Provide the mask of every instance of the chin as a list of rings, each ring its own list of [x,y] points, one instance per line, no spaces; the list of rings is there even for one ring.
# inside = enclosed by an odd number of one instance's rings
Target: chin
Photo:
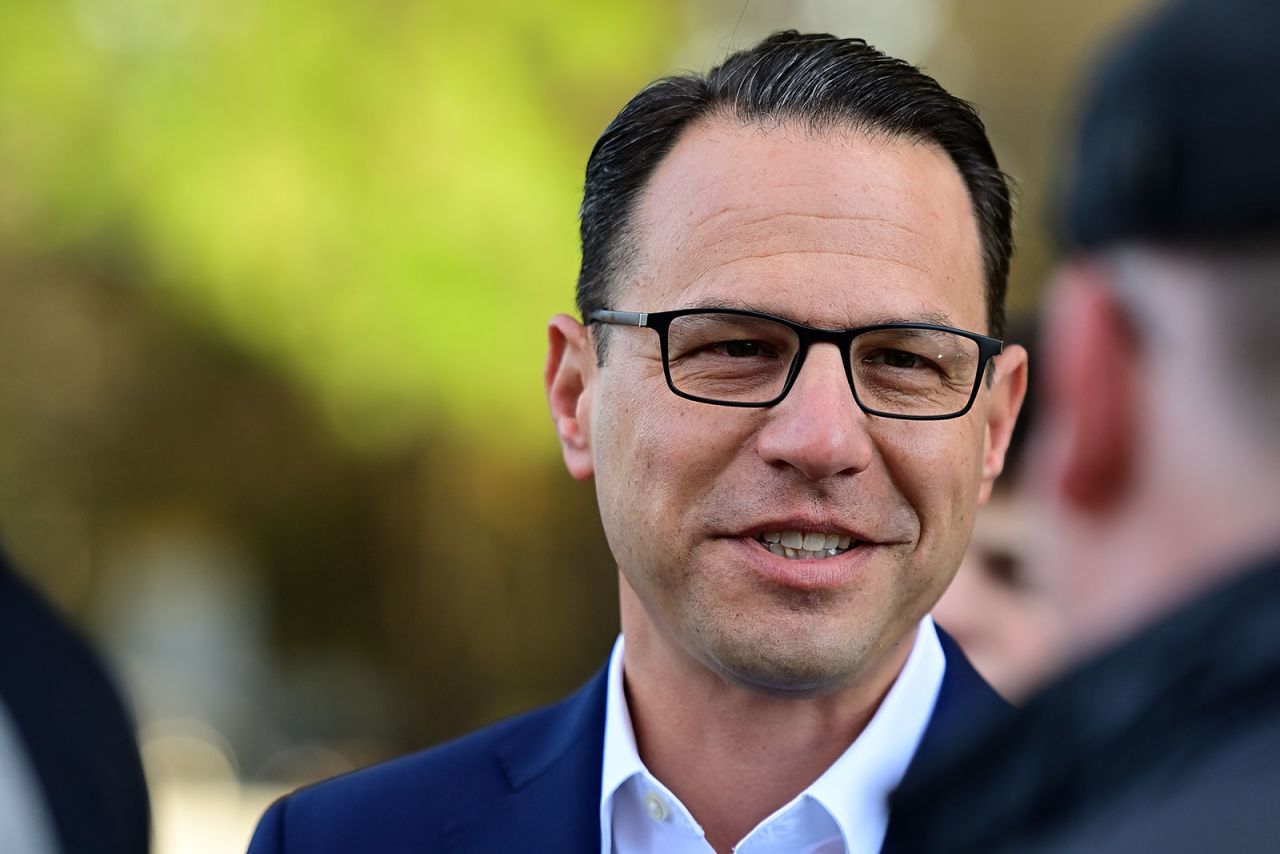
[[[727,680],[746,689],[775,696],[806,698],[833,693],[849,685],[861,671],[865,659],[864,644],[847,641],[838,648],[816,643],[797,643],[793,634],[783,641],[776,639],[756,639],[756,645],[739,636],[729,647],[712,650],[714,666]]]

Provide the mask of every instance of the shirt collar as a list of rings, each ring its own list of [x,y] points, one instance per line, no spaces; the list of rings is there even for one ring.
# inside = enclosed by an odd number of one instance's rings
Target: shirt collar
[[[843,755],[805,791],[826,808],[842,829],[848,851],[879,851],[888,822],[888,796],[901,781],[931,718],[945,672],[945,657],[931,617],[926,615],[920,624],[913,648],[901,672],[868,725]]]
[[[912,650],[899,675],[869,723],[855,741],[813,784],[773,815],[780,815],[806,797],[822,806],[840,827],[848,851],[879,851],[887,824],[887,798],[905,773],[931,717],[945,671],[945,657],[931,617],[926,615],[919,625]],[[651,777],[639,755],[623,683],[624,638],[620,635],[615,643],[609,664],[600,809],[602,851],[610,851],[614,794],[625,782],[639,773]],[[772,816],[756,829],[767,826]]]
[[[609,662],[602,774],[601,803],[601,823],[605,842],[609,839],[612,820],[611,806],[614,792],[636,773],[645,773],[646,769],[639,755],[632,721],[626,699],[623,681],[623,661],[624,639],[621,633],[615,642]]]

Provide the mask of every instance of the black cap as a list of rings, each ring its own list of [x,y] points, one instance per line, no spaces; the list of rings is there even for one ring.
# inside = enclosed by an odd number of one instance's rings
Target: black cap
[[[1058,218],[1059,235],[1068,248],[1088,251],[1127,240],[1157,243],[1233,241],[1280,235],[1280,2],[1276,0],[1177,0],[1166,5],[1119,40],[1103,58],[1084,105]]]

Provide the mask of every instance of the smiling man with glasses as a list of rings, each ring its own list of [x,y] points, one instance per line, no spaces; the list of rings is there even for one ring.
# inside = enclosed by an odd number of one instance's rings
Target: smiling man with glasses
[[[856,40],[783,32],[731,57],[708,74],[663,78],[634,97],[599,139],[586,168],[578,303],[583,321],[561,314],[550,322],[546,390],[566,465],[573,477],[595,480],[603,527],[619,571],[622,634],[608,666],[580,692],[555,707],[513,719],[444,747],[295,795],[267,814],[255,850],[386,850],[412,843],[426,850],[665,852],[876,852],[887,839],[887,796],[919,752],[936,750],[972,717],[1000,712],[1002,703],[927,616],[961,562],[975,513],[998,474],[1025,387],[1026,353],[999,341],[1011,243],[1008,189],[975,112],[921,72]]]

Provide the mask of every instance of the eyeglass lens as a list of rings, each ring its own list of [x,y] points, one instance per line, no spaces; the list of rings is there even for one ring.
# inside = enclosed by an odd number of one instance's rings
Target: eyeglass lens
[[[799,351],[800,340],[794,329],[764,318],[723,314],[693,314],[673,318],[668,329],[667,356],[671,384],[682,393],[712,401],[732,403],[765,403],[780,396]],[[891,328],[864,332],[854,338],[850,352],[850,370],[859,399],[866,408],[890,414],[918,416],[950,415],[965,408],[977,381],[980,352],[976,341],[950,332],[929,329]]]

